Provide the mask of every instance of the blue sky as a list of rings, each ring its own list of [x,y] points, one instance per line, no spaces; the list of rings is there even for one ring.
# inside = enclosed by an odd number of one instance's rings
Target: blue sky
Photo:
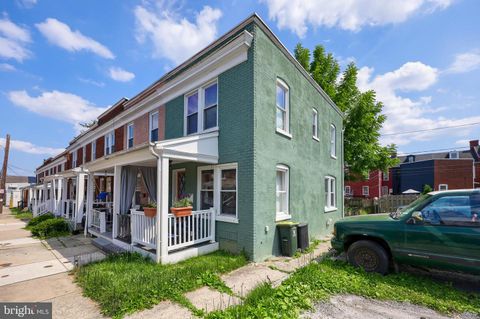
[[[78,123],[93,118],[122,97],[132,97],[181,62],[230,29],[253,12],[257,12],[291,51],[298,42],[312,49],[317,44],[322,44],[344,65],[353,60],[360,69],[358,85],[363,89],[375,89],[388,118],[383,130],[382,143],[396,142],[400,153],[467,147],[468,140],[480,138],[480,125],[475,125],[406,134],[397,133],[480,122],[480,31],[480,2],[475,0],[389,0],[329,1],[325,0],[201,1],[113,1],[95,1],[12,0],[0,2],[0,145],[6,133],[10,133],[13,139],[9,174],[31,174],[44,159],[60,151],[80,130]],[[0,157],[4,149],[0,146]]]

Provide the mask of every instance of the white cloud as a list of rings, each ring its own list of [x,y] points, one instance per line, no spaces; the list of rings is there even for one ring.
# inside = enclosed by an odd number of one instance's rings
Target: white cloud
[[[21,6],[20,7],[29,9],[36,5],[37,4],[37,0],[17,0],[17,5]]]
[[[277,21],[277,26],[281,29],[287,28],[296,33],[298,36],[303,37],[307,31],[309,26],[316,27],[324,26],[327,27],[336,27],[347,30],[354,31],[359,31],[362,27],[380,25],[403,22],[412,16],[417,13],[430,13],[438,9],[443,9],[449,6],[454,0],[338,0],[334,1],[328,0],[261,0],[267,4],[269,11],[269,18]]]
[[[166,58],[178,64],[182,62],[207,45],[215,39],[217,34],[217,23],[222,15],[221,10],[212,8],[208,6],[204,6],[202,10],[196,14],[195,22],[191,22],[184,17],[179,16],[169,8],[162,7],[154,8],[150,5],[146,4],[145,6],[138,5],[134,11],[137,27],[136,38],[139,43],[143,43],[147,40],[151,41],[154,48],[153,57],[160,58]]]
[[[96,117],[107,109],[105,108],[98,107],[81,97],[74,94],[54,90],[54,91],[43,92],[38,96],[31,96],[24,90],[17,91],[12,91],[7,94],[10,101],[14,104],[35,113],[58,120],[67,122],[73,124],[78,133],[82,128],[79,123],[84,123],[98,118]]]
[[[55,156],[65,150],[61,148],[56,148],[40,146],[35,145],[30,142],[26,141],[16,140],[11,140],[10,145],[11,149],[30,154]],[[5,147],[5,138],[0,138],[0,145]]]
[[[100,81],[96,81],[91,79],[85,78],[78,78],[78,80],[84,83],[93,85],[99,87],[104,87],[105,85],[105,83]]]
[[[16,69],[13,65],[6,63],[0,63],[0,71],[5,72],[11,72],[16,71]]]
[[[47,18],[45,21],[35,25],[39,30],[51,43],[71,52],[80,51],[82,50],[89,51],[101,57],[109,59],[115,59],[114,55],[107,47],[91,38],[84,35],[78,30],[73,30],[66,24],[54,18]]]
[[[472,71],[480,67],[480,51],[473,51],[469,52],[463,53],[456,55],[454,61],[451,65],[446,71],[448,73],[463,73],[467,72]]]
[[[0,57],[2,57],[10,59],[14,59],[20,62],[27,58],[31,56],[31,52],[26,48],[27,44],[31,42],[30,32],[25,28],[19,26],[9,20],[5,15],[4,17],[0,19]]]
[[[455,143],[455,144],[466,148],[467,147],[469,147],[469,144],[470,140],[466,139],[460,139],[462,140],[457,140]]]
[[[403,93],[408,92],[420,92],[430,88],[437,82],[439,75],[439,71],[435,68],[420,62],[409,62],[394,71],[372,77],[374,71],[372,68],[364,67],[360,69],[357,83],[361,90],[374,89],[377,94],[377,100],[384,103],[383,113],[387,116],[387,120],[383,127],[382,134],[386,134],[382,137],[382,143],[395,143],[398,145],[405,145],[415,141],[426,141],[443,134],[452,134],[451,131],[445,130],[430,131],[411,134],[393,134],[400,132],[413,131],[466,124],[474,122],[480,121],[480,116],[461,118],[456,119],[452,117],[447,118],[440,116],[434,117],[432,115],[442,110],[442,108],[431,108],[432,99],[428,96],[423,96],[416,99],[405,97]]]
[[[135,74],[118,67],[111,67],[109,70],[109,75],[113,80],[121,82],[127,82],[132,80],[135,78]]]

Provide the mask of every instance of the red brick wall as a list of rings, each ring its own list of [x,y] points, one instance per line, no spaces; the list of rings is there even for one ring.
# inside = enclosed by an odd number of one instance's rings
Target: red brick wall
[[[86,154],[85,158],[86,162],[90,162],[91,161],[92,149],[92,143],[88,143],[90,144],[87,144],[85,150],[86,150]]]
[[[454,189],[466,189],[473,187],[473,160],[456,160],[446,159],[444,160],[435,160],[434,169],[434,190],[438,190],[439,184],[447,184],[449,190]]]
[[[148,142],[149,138],[148,125],[149,127],[149,114],[147,113],[134,120],[134,145],[138,145],[143,143]]]
[[[351,193],[353,197],[363,197],[369,198],[380,197],[381,193],[382,176],[381,171],[378,170],[370,172],[369,179],[367,180],[353,181],[355,182],[349,181],[345,182],[345,186],[351,186]],[[363,196],[362,193],[363,186],[369,186],[369,196]]]
[[[77,167],[83,164],[83,147],[82,147],[77,150]]]
[[[103,157],[104,155],[104,135],[96,140],[96,157],[97,159]]]
[[[475,188],[480,188],[480,162],[476,162],[478,163],[475,163],[475,179],[476,185],[475,183]]]
[[[114,133],[115,137],[115,152],[122,151],[124,148],[124,126],[120,126],[122,127],[116,128]]]

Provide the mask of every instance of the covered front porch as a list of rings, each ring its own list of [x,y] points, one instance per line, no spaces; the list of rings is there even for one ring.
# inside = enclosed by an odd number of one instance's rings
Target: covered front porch
[[[218,244],[215,240],[215,229],[216,211],[214,207],[192,211],[191,215],[177,217],[169,211],[173,201],[187,195],[186,189],[191,189],[193,185],[187,185],[184,171],[171,169],[177,166],[190,163],[210,165],[218,163],[218,132],[185,137],[143,145],[112,155],[105,159],[100,159],[84,166],[87,173],[86,209],[87,213],[85,232],[103,239],[124,250],[137,251],[161,263],[174,263],[184,259],[208,253],[218,249]],[[98,202],[96,195],[99,193],[98,184],[92,181],[98,173],[112,176],[113,183],[112,202],[110,207]],[[156,215],[151,217],[146,216],[143,207],[156,205]]]

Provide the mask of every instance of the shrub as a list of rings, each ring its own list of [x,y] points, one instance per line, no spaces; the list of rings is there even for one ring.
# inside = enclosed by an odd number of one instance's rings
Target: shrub
[[[68,224],[64,219],[60,218],[51,218],[43,221],[32,227],[31,226],[31,231],[33,235],[42,238],[48,238],[62,236],[69,234],[69,228]]]
[[[53,214],[49,213],[42,215],[32,218],[28,223],[26,228],[29,229],[30,229],[35,226],[44,221],[49,219],[53,219],[55,218]]]

